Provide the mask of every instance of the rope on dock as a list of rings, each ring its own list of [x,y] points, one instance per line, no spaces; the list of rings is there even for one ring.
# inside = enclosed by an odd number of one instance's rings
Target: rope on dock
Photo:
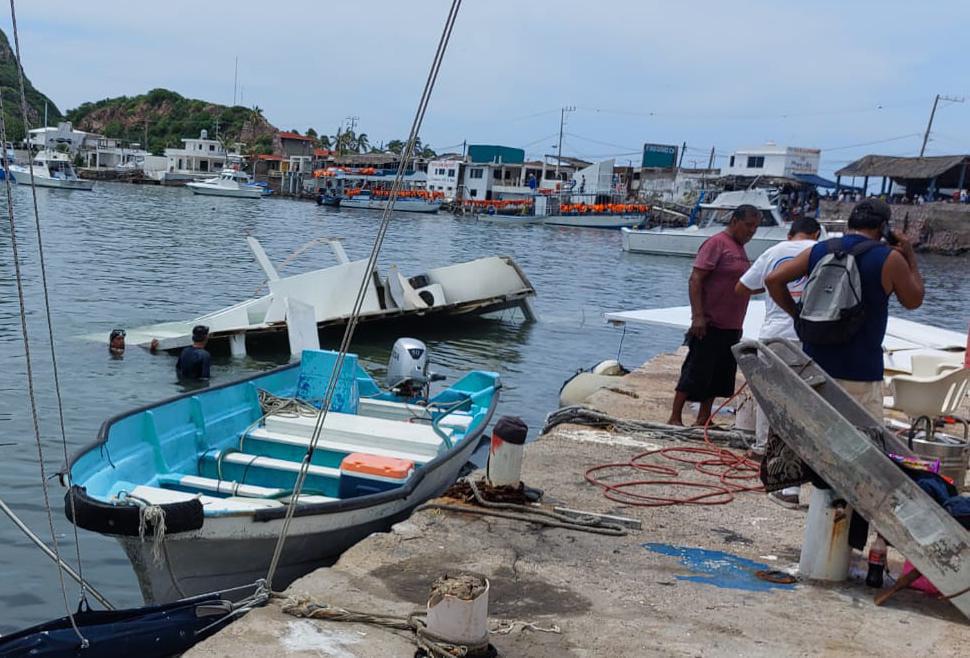
[[[646,440],[670,440],[705,441],[725,443],[730,447],[748,449],[753,442],[753,434],[736,430],[724,430],[699,427],[687,427],[670,425],[651,421],[616,417],[581,405],[574,405],[561,408],[549,414],[541,433],[546,434],[560,424],[572,424],[618,432]]]
[[[485,499],[474,481],[467,478],[465,482],[469,487],[474,499],[465,504],[458,504],[435,502],[428,502],[418,507],[416,511],[433,509],[497,517],[534,523],[549,527],[556,527],[574,531],[613,536],[624,536],[629,534],[627,529],[618,524],[606,522],[601,518],[593,516],[585,517],[564,514],[533,505],[490,501]]]
[[[489,647],[487,641],[477,645],[454,644],[428,631],[424,611],[416,611],[404,616],[352,610],[322,603],[307,595],[289,596],[274,594],[274,598],[282,598],[281,611],[296,617],[341,622],[360,623],[414,633],[413,640],[418,647],[434,658],[453,658],[482,653]]]

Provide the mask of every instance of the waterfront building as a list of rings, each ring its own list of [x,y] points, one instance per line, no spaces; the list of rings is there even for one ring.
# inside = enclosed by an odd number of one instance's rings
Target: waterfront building
[[[453,200],[457,193],[464,164],[465,164],[461,156],[447,156],[440,159],[429,161],[427,171],[427,190],[432,191],[443,192],[445,200]]]
[[[821,153],[820,149],[783,146],[770,142],[762,146],[739,149],[729,157],[728,165],[721,171],[724,176],[782,178],[794,179],[799,175],[817,175],[819,167]]]
[[[525,150],[495,145],[470,145],[460,175],[459,198],[480,200],[525,198],[543,191],[555,191],[563,189],[576,171],[591,164],[579,159],[546,155],[543,160],[525,161]]]
[[[297,133],[286,131],[282,131],[278,133],[280,145],[280,153],[287,159],[295,156],[310,157],[312,158],[315,146],[315,140],[310,137],[300,135]]]

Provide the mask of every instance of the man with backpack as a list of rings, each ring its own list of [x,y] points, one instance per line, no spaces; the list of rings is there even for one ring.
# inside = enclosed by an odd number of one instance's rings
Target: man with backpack
[[[887,325],[889,297],[894,294],[902,306],[908,309],[919,308],[924,298],[924,286],[911,243],[900,233],[890,229],[891,209],[881,199],[866,199],[856,205],[848,220],[848,229],[843,237],[822,242],[782,265],[766,277],[765,286],[773,301],[793,318],[804,352],[832,377],[876,419],[883,419],[882,385],[884,364],[882,346]],[[787,284],[808,276],[800,304],[796,305]]]

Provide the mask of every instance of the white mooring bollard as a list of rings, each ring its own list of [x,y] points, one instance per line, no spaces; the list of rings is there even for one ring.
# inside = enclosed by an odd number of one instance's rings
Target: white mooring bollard
[[[831,489],[813,489],[810,501],[803,544],[799,565],[800,576],[809,579],[837,582],[847,580],[851,551],[848,541],[851,507],[835,508],[832,503],[837,499],[837,494]]]
[[[502,416],[494,427],[492,436],[487,469],[487,481],[494,486],[505,486],[518,487],[521,479],[521,469],[524,446],[528,432],[528,427],[521,418],[512,416]]]
[[[489,638],[488,619],[488,595],[490,587],[488,579],[482,576],[467,574],[462,574],[455,576],[446,575],[437,579],[433,585],[427,607],[427,629],[432,637],[456,645],[464,645],[470,648],[469,655],[478,655],[487,650]]]

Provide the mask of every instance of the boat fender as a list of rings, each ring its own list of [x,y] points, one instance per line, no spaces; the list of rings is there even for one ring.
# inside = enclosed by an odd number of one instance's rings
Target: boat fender
[[[629,371],[621,365],[619,361],[610,359],[602,361],[595,365],[591,370],[592,374],[615,376],[621,376],[629,373]]]
[[[116,505],[97,500],[87,495],[85,488],[74,485],[65,496],[65,513],[68,519],[76,525],[84,529],[104,534],[139,537],[140,509],[137,505]],[[204,517],[202,504],[198,498],[185,501],[158,505],[164,512],[165,529],[166,535],[197,530],[203,526]],[[155,528],[149,526],[148,530],[153,533]],[[74,505],[70,504],[72,494],[74,498]],[[76,517],[72,518],[72,509],[76,513]]]

